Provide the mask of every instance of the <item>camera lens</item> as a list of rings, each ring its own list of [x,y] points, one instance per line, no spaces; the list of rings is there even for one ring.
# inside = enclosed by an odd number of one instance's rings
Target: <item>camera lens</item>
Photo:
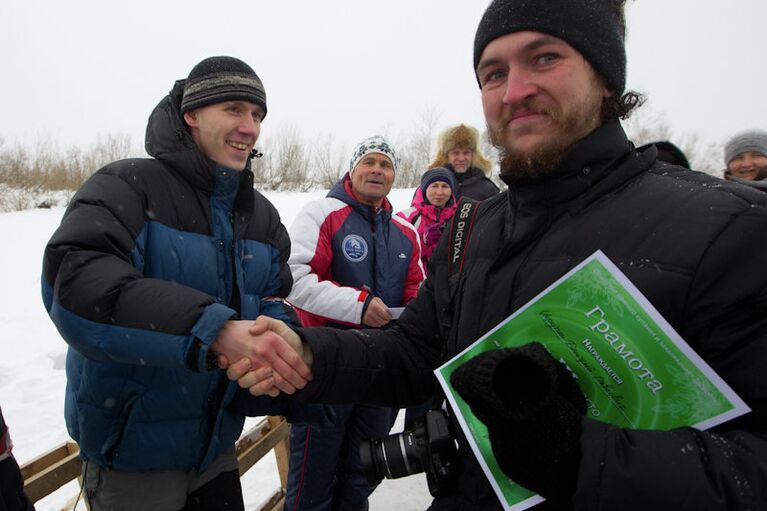
[[[453,470],[458,460],[457,456],[458,452],[452,435],[447,413],[442,410],[430,410],[426,415],[415,419],[411,429],[379,439],[365,440],[360,443],[360,457],[364,473],[371,487],[377,486],[383,478],[394,479],[422,472],[426,473],[430,493],[435,497],[455,493],[458,470]]]
[[[413,431],[405,431],[399,434],[391,435],[380,439],[363,442],[360,448],[361,461],[368,481],[372,485],[376,485],[384,478],[393,479],[421,472],[424,470],[421,461],[423,446]]]

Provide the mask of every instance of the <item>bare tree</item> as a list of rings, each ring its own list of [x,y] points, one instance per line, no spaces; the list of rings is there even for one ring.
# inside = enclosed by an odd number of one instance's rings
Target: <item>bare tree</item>
[[[315,187],[310,168],[311,156],[297,129],[293,128],[286,128],[277,133],[271,143],[271,149],[266,158],[259,161],[263,188],[274,190],[287,190],[308,191]]]
[[[397,145],[401,160],[400,169],[397,176],[397,186],[405,188],[419,186],[421,176],[427,169],[432,157],[433,142],[439,118],[439,114],[433,106],[420,111],[414,130],[411,134],[405,136],[404,140],[400,138]]]
[[[313,162],[314,175],[315,181],[320,188],[329,189],[338,181],[347,169],[348,164],[346,155],[346,151],[344,147],[335,147],[333,138],[329,133],[323,137],[318,139],[315,143],[312,162]]]
[[[721,148],[719,144],[702,139],[698,133],[690,132],[679,134],[673,129],[663,113],[658,112],[645,105],[641,108],[636,110],[629,119],[623,121],[629,138],[637,146],[662,141],[669,141],[678,147],[686,156],[692,168],[721,178]]]
[[[33,144],[34,152],[18,142],[11,146],[6,145],[5,139],[0,136],[0,182],[3,186],[0,192],[0,207],[4,210],[24,209],[30,207],[41,207],[60,202],[50,198],[51,191],[72,191],[78,189],[86,179],[101,167],[110,162],[138,154],[139,151],[132,147],[130,137],[125,134],[99,136],[99,140],[86,151],[73,146],[62,149],[50,136],[43,135],[38,137]]]

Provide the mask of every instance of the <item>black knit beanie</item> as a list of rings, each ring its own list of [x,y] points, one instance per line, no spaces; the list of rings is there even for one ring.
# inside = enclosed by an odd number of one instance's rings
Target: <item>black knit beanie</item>
[[[193,68],[185,82],[181,106],[182,113],[208,105],[225,101],[240,100],[255,103],[263,109],[265,118],[267,110],[265,90],[261,81],[252,68],[244,62],[236,58],[224,56],[217,56],[204,59]]]
[[[621,95],[625,89],[626,61],[624,44],[625,30],[623,15],[624,0],[494,0],[487,8],[477,28],[474,45],[474,67],[475,73],[484,49],[491,41],[507,34],[524,31],[533,31],[548,34],[563,40],[580,52],[604,80],[608,90]]]
[[[435,182],[441,181],[446,183],[450,186],[452,193],[457,193],[456,184],[453,172],[443,167],[436,167],[427,171],[422,175],[420,187],[424,198],[426,197],[426,191],[429,186]]]

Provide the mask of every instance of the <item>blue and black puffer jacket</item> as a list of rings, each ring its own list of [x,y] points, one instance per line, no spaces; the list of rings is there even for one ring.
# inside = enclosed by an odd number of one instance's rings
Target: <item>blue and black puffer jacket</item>
[[[67,359],[66,421],[69,433],[80,445],[82,458],[120,470],[204,470],[219,453],[231,450],[242,429],[244,414],[232,402],[242,399],[237,384],[229,382],[222,370],[205,371],[205,355],[224,323],[231,318],[252,319],[262,314],[287,320],[282,300],[291,290],[292,280],[287,261],[290,250],[289,238],[273,205],[253,188],[253,173],[222,168],[199,152],[178,111],[184,82],[180,80],[149,116],[145,147],[153,159],[120,160],[99,170],[78,190],[45,251],[42,284],[44,304],[69,348]],[[250,401],[248,412],[259,415],[271,413],[269,400],[259,400],[266,408],[255,411]]]

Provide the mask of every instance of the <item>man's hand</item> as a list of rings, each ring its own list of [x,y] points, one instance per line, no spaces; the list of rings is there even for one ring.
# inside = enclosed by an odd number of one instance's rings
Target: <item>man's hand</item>
[[[374,327],[380,327],[384,326],[391,321],[392,317],[385,303],[378,297],[374,297],[369,303],[364,315],[362,323],[367,326]]]
[[[221,367],[228,367],[227,374],[232,381],[238,379],[243,375],[251,375],[246,382],[255,381],[247,386],[240,382],[241,387],[253,387],[249,390],[255,395],[267,394],[275,396],[282,392],[290,394],[304,387],[311,378],[311,371],[307,362],[311,363],[310,353],[304,354],[300,338],[282,322],[265,316],[260,316],[255,322],[247,321],[228,321],[210,347],[222,356],[219,361]],[[229,361],[239,361],[229,366]]]

